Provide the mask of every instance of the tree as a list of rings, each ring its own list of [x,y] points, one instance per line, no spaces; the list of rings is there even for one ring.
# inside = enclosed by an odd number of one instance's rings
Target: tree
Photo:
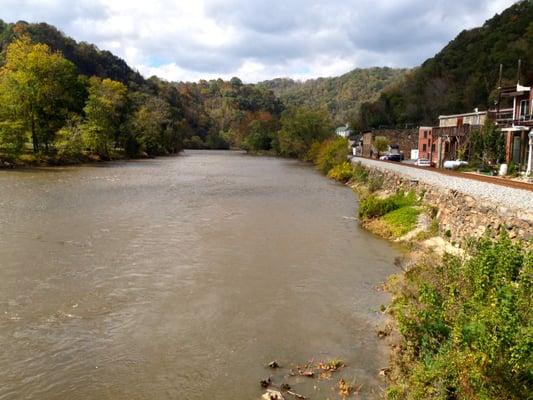
[[[504,137],[500,129],[491,121],[487,119],[487,120],[482,129],[481,133],[483,138],[484,146],[483,158],[484,162],[490,165],[494,165],[500,161],[504,157],[504,153],[505,145]]]
[[[55,146],[56,147],[58,156],[63,159],[68,159],[70,160],[78,158],[82,155],[84,144],[82,128],[79,115],[68,120],[66,125],[57,132]]]
[[[383,136],[378,136],[374,138],[373,145],[376,150],[378,153],[378,157],[379,157],[381,153],[386,151],[388,149],[389,143],[389,139]]]
[[[34,152],[39,152],[43,143],[47,152],[54,138],[55,132],[63,126],[68,116],[73,112],[79,111],[83,97],[83,87],[77,77],[75,65],[63,58],[61,54],[52,52],[48,46],[43,44],[33,44],[28,36],[22,36],[7,47],[6,62],[0,71],[0,106],[3,110],[1,117],[3,122],[4,137],[16,137],[20,139],[22,130],[30,132],[33,145]],[[20,132],[14,136],[14,132]]]
[[[26,132],[23,124],[19,121],[7,119],[0,121],[0,157],[5,156],[10,159],[15,159],[22,151],[27,138]]]
[[[303,158],[307,153],[314,142],[320,142],[333,135],[333,129],[331,120],[327,112],[323,111],[313,111],[303,108],[289,110],[283,113],[281,120],[281,129],[278,134],[279,148],[281,154],[286,156]]]
[[[243,147],[248,150],[254,151],[265,150],[269,150],[272,148],[272,144],[274,132],[272,129],[272,125],[271,121],[263,121],[255,120],[250,124],[249,128],[249,132],[243,143]]]
[[[470,157],[471,161],[478,162],[488,165],[494,165],[504,158],[505,144],[504,137],[500,129],[491,121],[487,119],[482,129],[474,131],[471,135],[470,140]]]
[[[86,116],[86,120],[83,126],[85,143],[100,156],[106,159],[110,159],[110,149],[113,143],[113,139],[119,135],[126,103],[127,87],[120,82],[109,79],[102,79],[95,77],[91,77],[89,84],[89,96],[84,111]]]
[[[133,130],[136,140],[139,142],[141,150],[150,155],[159,155],[167,153],[168,149],[165,146],[164,134],[171,121],[170,106],[163,100],[153,96],[149,96],[133,115]]]

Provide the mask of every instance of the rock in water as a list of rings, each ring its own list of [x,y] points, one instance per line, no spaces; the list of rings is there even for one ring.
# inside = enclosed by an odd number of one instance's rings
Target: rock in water
[[[261,380],[260,383],[261,387],[266,388],[268,388],[271,384],[271,378],[267,378],[269,379]]]
[[[273,369],[275,369],[280,368],[279,364],[275,361],[273,361],[269,363],[268,366]]]
[[[262,397],[263,400],[284,400],[284,398],[280,392],[278,391],[268,389],[267,391]]]

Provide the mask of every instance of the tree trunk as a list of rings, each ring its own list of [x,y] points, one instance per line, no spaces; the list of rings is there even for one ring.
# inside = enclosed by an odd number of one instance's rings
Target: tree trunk
[[[33,114],[32,112],[31,119],[31,130],[33,149],[34,153],[37,153],[39,150],[39,146],[38,139],[36,134],[35,119]]]

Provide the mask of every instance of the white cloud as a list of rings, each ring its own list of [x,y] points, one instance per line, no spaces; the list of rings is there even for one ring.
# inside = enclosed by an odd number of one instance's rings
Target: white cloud
[[[0,8],[6,21],[26,20],[30,22],[49,22],[74,38],[93,43],[122,57],[132,66],[147,76],[155,74],[169,80],[192,80],[238,76],[249,82],[282,76],[306,79],[311,77],[339,75],[356,67],[379,65],[411,67],[417,65],[435,53],[462,30],[482,24],[487,18],[511,5],[512,0],[258,0],[85,0],[0,0]]]

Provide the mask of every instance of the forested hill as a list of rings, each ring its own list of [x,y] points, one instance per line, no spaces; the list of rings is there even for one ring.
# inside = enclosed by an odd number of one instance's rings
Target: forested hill
[[[495,100],[499,71],[499,64],[503,64],[503,84],[516,84],[518,59],[522,60],[522,83],[533,84],[533,0],[523,0],[487,21],[482,27],[463,31],[441,51],[407,76],[404,81],[385,90],[377,101],[363,104],[359,123],[364,127],[376,127],[382,125],[395,126],[411,123],[434,124],[439,114],[466,112],[477,107],[485,109]]]
[[[145,83],[145,81],[141,74],[129,67],[125,61],[108,51],[98,49],[95,45],[84,42],[77,42],[73,39],[65,35],[53,26],[45,23],[28,23],[21,21],[14,23],[6,23],[0,19],[0,65],[8,45],[13,41],[15,37],[26,33],[35,43],[43,43],[49,46],[52,50],[61,52],[63,56],[77,67],[78,73],[87,76],[97,76],[101,78],[109,78],[126,84],[130,84],[134,83],[138,85]]]
[[[375,67],[366,69],[356,69],[339,77],[311,79],[303,82],[285,78],[280,78],[259,83],[258,85],[273,90],[287,106],[304,106],[314,109],[324,108],[328,110],[338,124],[344,123],[353,120],[361,103],[376,100],[383,89],[388,86],[401,80],[407,70],[403,69],[383,68]]]
[[[60,149],[58,132],[62,127],[75,125],[85,129],[84,136],[88,138],[87,105],[92,90],[107,91],[118,95],[107,100],[120,104],[115,114],[114,140],[104,141],[106,157],[111,157],[109,148],[123,149],[131,156],[141,153],[154,155],[177,151],[183,145],[190,147],[226,148],[231,145],[240,146],[249,132],[250,126],[256,120],[273,130],[282,110],[282,105],[271,91],[251,84],[244,84],[237,77],[228,82],[220,80],[180,83],[167,82],[155,77],[146,78],[129,66],[125,61],[108,51],[98,49],[95,45],[77,41],[65,35],[55,27],[45,23],[29,23],[22,21],[8,24],[0,19],[0,160],[7,154],[13,159],[22,156],[31,141],[36,153],[54,156]],[[58,86],[64,96],[77,98],[77,102],[56,101],[62,106],[54,108],[54,118],[46,117],[55,121],[53,127],[36,125],[39,132],[28,133],[28,117],[21,112],[9,113],[7,108],[1,113],[2,101],[6,101],[15,95],[24,96],[22,85],[14,90],[16,71],[21,71],[37,85],[35,90],[50,90]],[[48,100],[41,96],[43,113],[46,108],[46,101],[53,101],[58,92],[49,95]],[[151,124],[150,140],[141,130],[148,131],[146,124]],[[68,75],[71,83],[57,81],[64,75]],[[16,135],[5,127],[21,127]],[[102,80],[112,80],[102,83],[114,89],[98,87]],[[78,82],[72,84],[74,75],[79,75]],[[74,124],[72,116],[82,122]],[[39,115],[39,123],[46,119]],[[125,85],[126,93],[121,86],[115,83]],[[40,65],[33,65],[38,58]],[[10,50],[12,62],[8,62]],[[46,149],[42,151],[41,142]],[[91,148],[85,141],[84,146]]]

